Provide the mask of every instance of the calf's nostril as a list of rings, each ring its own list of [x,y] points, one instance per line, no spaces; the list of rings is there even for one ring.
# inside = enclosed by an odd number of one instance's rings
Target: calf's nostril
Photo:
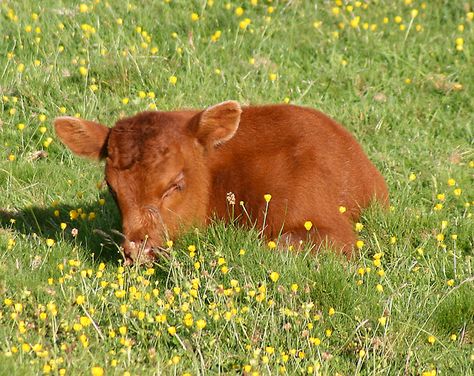
[[[156,247],[152,246],[146,236],[145,239],[136,241],[125,240],[122,245],[126,258],[131,260],[130,264],[131,263],[141,264],[155,260],[157,253],[158,253]]]

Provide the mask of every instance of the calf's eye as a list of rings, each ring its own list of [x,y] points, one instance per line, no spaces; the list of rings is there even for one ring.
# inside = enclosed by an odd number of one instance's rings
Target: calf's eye
[[[185,186],[185,181],[183,172],[180,172],[176,177],[170,184],[163,194],[162,197],[163,199],[171,195],[172,193],[183,190]]]

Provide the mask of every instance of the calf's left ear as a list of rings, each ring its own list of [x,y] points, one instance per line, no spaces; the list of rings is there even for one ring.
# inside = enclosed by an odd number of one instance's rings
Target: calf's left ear
[[[81,156],[96,160],[99,160],[105,157],[106,151],[106,144],[110,129],[103,125],[94,122],[66,116],[67,117],[60,117],[55,119],[54,123],[56,133],[63,143],[74,153]]]
[[[226,142],[232,138],[236,132],[238,128],[242,111],[239,103],[235,101],[226,101],[210,107],[200,113],[198,119],[193,125],[193,131],[196,135],[197,139],[206,147],[214,147]]]

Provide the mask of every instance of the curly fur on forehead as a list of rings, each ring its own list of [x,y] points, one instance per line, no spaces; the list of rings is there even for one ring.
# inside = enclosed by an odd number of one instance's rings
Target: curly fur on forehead
[[[152,112],[143,112],[131,117],[122,119],[118,121],[112,130],[108,142],[108,153],[109,159],[116,168],[123,169],[129,168],[135,163],[144,160],[147,155],[154,155],[165,152],[169,144],[177,141],[187,133],[182,131],[187,122],[179,121],[183,119],[182,113]],[[188,117],[191,113],[187,113]]]
[[[139,144],[139,146],[143,146],[143,143],[150,139],[154,139],[160,136],[163,132],[168,122],[167,122],[163,113],[157,112],[143,112],[131,117],[126,118],[119,120],[113,128],[110,136],[109,143],[113,142],[115,144],[122,150],[122,146],[126,146],[131,142]],[[125,147],[124,150],[128,150]]]

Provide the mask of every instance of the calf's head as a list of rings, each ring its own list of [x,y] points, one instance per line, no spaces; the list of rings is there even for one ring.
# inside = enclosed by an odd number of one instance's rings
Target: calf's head
[[[75,154],[97,160],[105,159],[105,179],[121,213],[124,238],[123,247],[128,262],[134,261],[141,262],[152,260],[166,241],[174,237],[191,226],[201,224],[205,221],[208,209],[210,180],[207,158],[217,146],[231,139],[239,126],[241,108],[237,102],[227,101],[208,108],[204,111],[146,112],[118,121],[112,129],[97,123],[71,117],[60,117],[55,120],[56,133],[64,144],[72,150]]]

